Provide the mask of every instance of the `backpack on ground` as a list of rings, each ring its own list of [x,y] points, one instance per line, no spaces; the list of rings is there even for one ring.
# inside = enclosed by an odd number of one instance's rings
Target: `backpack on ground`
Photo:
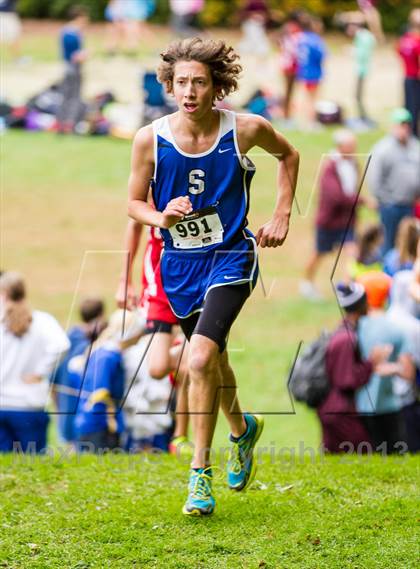
[[[328,394],[330,387],[330,383],[327,375],[326,366],[326,352],[332,334],[323,331],[318,338],[307,346],[297,357],[289,375],[289,387],[294,397],[297,401],[306,403],[309,407],[314,408],[318,407]]]

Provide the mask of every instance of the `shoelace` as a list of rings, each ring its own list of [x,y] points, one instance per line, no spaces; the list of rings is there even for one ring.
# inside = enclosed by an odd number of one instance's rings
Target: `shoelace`
[[[240,474],[245,464],[250,458],[250,449],[246,447],[247,442],[242,442],[242,448],[240,442],[234,443],[231,449],[231,453],[230,466],[232,472],[237,475]]]
[[[192,494],[192,497],[200,499],[203,498],[208,498],[211,494],[211,482],[213,478],[212,475],[206,474],[206,470],[207,471],[213,470],[210,468],[206,468],[202,473],[196,473],[194,483],[191,494]]]
[[[231,452],[230,467],[232,472],[237,475],[241,473],[243,466],[243,453],[240,448],[239,444],[235,443],[232,447]]]

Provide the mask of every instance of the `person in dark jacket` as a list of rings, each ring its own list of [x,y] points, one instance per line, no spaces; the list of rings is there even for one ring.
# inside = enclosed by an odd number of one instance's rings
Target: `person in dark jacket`
[[[358,165],[355,159],[355,154],[357,149],[355,136],[350,130],[340,129],[335,134],[334,138],[336,149],[326,160],[320,176],[319,187],[320,192],[316,220],[316,239],[315,248],[305,268],[304,279],[300,283],[300,293],[306,298],[313,300],[318,300],[321,296],[313,283],[323,257],[343,245],[349,256],[354,256],[356,251],[354,229],[356,218],[356,206],[366,202],[366,198],[358,197],[360,178]]]
[[[352,283],[348,285],[340,284],[336,287],[336,293],[339,305],[344,310],[345,316],[340,326],[331,337],[326,354],[326,368],[331,387],[327,396],[317,409],[322,429],[322,443],[325,451],[333,453],[367,452],[371,443],[368,433],[356,411],[355,402],[355,390],[367,384],[373,371],[380,373],[382,364],[386,361],[392,348],[388,346],[378,346],[373,349],[366,360],[362,359],[359,351],[357,333],[357,326],[360,318],[367,313],[367,299],[364,287],[358,283]]]

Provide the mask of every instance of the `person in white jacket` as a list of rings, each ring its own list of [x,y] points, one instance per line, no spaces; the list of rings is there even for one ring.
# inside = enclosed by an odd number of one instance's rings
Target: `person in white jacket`
[[[22,276],[14,272],[6,272],[0,278],[0,452],[10,452],[16,450],[23,452],[42,452],[47,443],[47,430],[49,418],[46,408],[50,388],[49,377],[60,359],[69,348],[69,342],[64,331],[55,318],[48,313],[30,309],[26,299],[26,287]]]

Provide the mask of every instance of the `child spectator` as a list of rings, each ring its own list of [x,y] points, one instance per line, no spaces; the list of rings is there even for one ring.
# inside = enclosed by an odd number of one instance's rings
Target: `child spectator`
[[[324,449],[330,453],[350,452],[354,451],[367,452],[366,443],[370,442],[369,436],[362,422],[356,413],[354,395],[356,390],[367,383],[373,369],[386,359],[390,350],[386,347],[375,347],[366,359],[362,359],[358,346],[357,328],[360,318],[366,314],[367,307],[366,300],[366,294],[363,286],[357,283],[352,283],[348,285],[339,284],[336,289],[337,298],[340,306],[345,311],[345,316],[341,325],[331,337],[326,354],[326,368],[330,384],[330,390],[326,398],[317,409],[322,428],[322,440]]]
[[[83,48],[83,31],[87,25],[89,20],[88,12],[86,8],[82,6],[72,6],[69,11],[69,21],[65,27],[61,30],[60,41],[61,52],[65,67],[64,78],[61,85],[62,101],[57,113],[58,131],[62,133],[70,133],[74,131],[74,127],[83,117],[84,107],[81,98],[82,72],[82,66],[87,58],[87,52]]]
[[[417,219],[409,217],[404,217],[401,221],[398,227],[396,239],[396,247],[388,251],[384,257],[384,270],[388,275],[393,276],[400,270],[412,269],[416,256],[417,246],[420,236],[420,223]]]
[[[411,11],[409,18],[409,29],[399,40],[397,49],[403,63],[404,69],[404,107],[411,113],[412,123],[412,131],[415,136],[419,136],[420,109],[420,8],[416,8]]]
[[[359,389],[356,395],[356,407],[358,412],[363,415],[363,421],[370,435],[374,448],[383,453],[393,453],[403,451],[402,444],[406,438],[402,408],[402,402],[395,392],[395,386],[398,376],[409,382],[413,382],[415,375],[415,370],[412,357],[412,349],[409,339],[402,328],[392,321],[384,310],[393,279],[384,273],[379,272],[375,273],[371,272],[361,275],[358,280],[365,287],[368,305],[368,315],[359,322],[359,339],[362,356],[366,357],[376,346],[389,345],[391,349],[389,360],[381,369],[382,378],[377,372],[371,375],[367,384]]]
[[[79,393],[79,390],[72,383],[68,368],[68,364],[71,359],[76,356],[82,355],[97,338],[102,331],[105,325],[104,318],[104,304],[102,300],[95,298],[87,298],[81,302],[79,310],[82,323],[71,328],[68,333],[68,338],[70,342],[70,347],[68,353],[59,366],[52,379],[56,405],[58,414],[58,426],[59,434],[63,441],[74,444],[76,440],[74,423]]]
[[[363,230],[357,241],[357,245],[358,251],[356,259],[352,260],[349,265],[349,275],[354,280],[360,275],[369,271],[382,271],[382,264],[381,247],[383,240],[383,230],[381,224],[374,224]]]
[[[49,417],[46,408],[49,391],[48,378],[60,358],[68,350],[69,342],[64,331],[52,315],[44,312],[31,310],[26,301],[26,287],[21,274],[6,271],[0,278],[0,330],[1,352],[0,387],[0,452],[11,452],[16,445],[24,452],[41,452],[46,448]]]
[[[297,78],[302,84],[304,88],[306,99],[306,117],[310,128],[316,127],[316,101],[320,83],[323,76],[323,66],[326,53],[326,47],[321,35],[323,28],[322,20],[303,14],[300,19],[302,27],[302,31],[299,35],[298,46],[298,67]]]
[[[138,318],[137,313],[122,310],[118,310],[111,317],[108,325],[93,346],[92,351],[84,357],[80,356],[71,360],[69,364],[70,369],[75,370],[75,364],[79,364],[79,372],[82,378],[80,398],[75,419],[75,424],[78,440],[83,448],[100,452],[105,449],[111,450],[117,448],[120,442],[120,436],[124,429],[123,417],[121,407],[123,400],[125,381],[122,354],[125,350],[136,343],[143,333],[144,323]],[[85,448],[83,443],[88,443]]]

